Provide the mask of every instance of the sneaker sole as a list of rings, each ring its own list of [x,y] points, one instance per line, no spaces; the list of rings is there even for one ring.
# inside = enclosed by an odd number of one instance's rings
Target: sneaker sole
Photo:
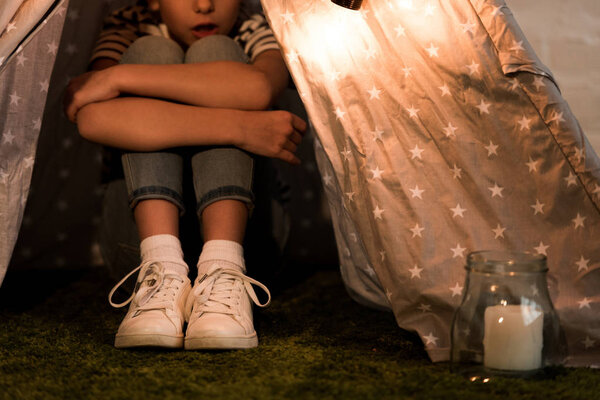
[[[184,344],[185,350],[218,349],[246,349],[258,347],[258,339],[256,334],[246,337],[212,337],[186,338]]]
[[[164,335],[159,335],[153,334],[151,335],[130,335],[116,336],[114,346],[118,348],[147,347],[176,348],[183,348],[184,337],[176,337]]]

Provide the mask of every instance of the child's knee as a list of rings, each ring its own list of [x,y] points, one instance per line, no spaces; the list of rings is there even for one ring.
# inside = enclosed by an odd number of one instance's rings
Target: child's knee
[[[164,37],[149,35],[140,38],[133,42],[122,56],[121,63],[128,64],[174,64],[183,62],[184,53],[180,46],[174,41]]]
[[[212,35],[201,39],[192,44],[185,55],[185,63],[221,61],[227,60],[247,63],[248,59],[242,48],[232,39],[224,35]]]

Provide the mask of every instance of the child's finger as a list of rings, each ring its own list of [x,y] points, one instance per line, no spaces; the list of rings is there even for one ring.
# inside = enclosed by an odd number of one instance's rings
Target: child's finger
[[[307,130],[307,125],[305,121],[299,117],[293,114],[292,115],[292,124],[294,128],[295,129],[300,132],[303,133]]]
[[[298,145],[301,143],[302,139],[302,135],[299,133],[295,131],[294,131],[290,137],[290,140],[297,145]]]
[[[293,153],[296,151],[298,146],[294,143],[292,141],[288,140],[283,146],[284,149],[289,151]]]
[[[288,150],[283,150],[278,157],[282,160],[287,162],[293,165],[300,165],[301,163],[300,159],[291,152],[287,151]]]

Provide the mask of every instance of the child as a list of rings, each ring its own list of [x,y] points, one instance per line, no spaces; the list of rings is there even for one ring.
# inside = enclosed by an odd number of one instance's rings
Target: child
[[[77,123],[82,136],[96,142],[137,152],[125,153],[122,159],[129,196],[140,238],[141,264],[113,288],[109,296],[113,306],[131,305],[116,335],[115,346],[119,348],[150,346],[191,349],[256,347],[258,342],[253,323],[250,299],[262,307],[250,285],[255,284],[268,291],[265,286],[245,275],[242,243],[253,196],[251,191],[253,160],[247,152],[278,158],[294,164],[300,163],[294,153],[306,128],[305,121],[285,111],[264,111],[287,85],[288,73],[266,21],[258,14],[244,20],[240,0],[149,0],[115,13],[103,32],[93,60],[92,71],[74,79],[66,90],[65,111],[70,119]],[[181,184],[183,151],[178,146],[195,146],[191,160],[199,216],[205,241],[198,263],[198,277],[192,289],[178,236],[180,215],[183,211]],[[127,302],[118,305],[112,302],[112,294],[126,279],[139,270],[135,292]],[[183,327],[185,319],[188,323],[184,340]]]

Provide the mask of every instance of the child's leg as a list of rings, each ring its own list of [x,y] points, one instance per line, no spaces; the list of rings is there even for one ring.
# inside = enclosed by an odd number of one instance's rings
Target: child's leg
[[[181,347],[183,343],[184,304],[190,289],[190,283],[187,277],[188,268],[184,261],[178,234],[179,215],[183,211],[182,188],[182,159],[179,154],[167,152],[153,153],[124,153],[122,160],[130,204],[133,210],[141,242],[140,249],[142,262],[138,280],[128,313],[119,328],[115,342],[116,347],[150,346],[171,347]],[[146,36],[134,42],[123,56],[121,63],[156,64],[183,63],[183,51],[175,42],[160,37]]]
[[[193,290],[194,306],[186,334],[185,345],[186,349],[215,348],[244,348],[255,347],[258,342],[253,324],[250,298],[257,302],[251,283],[259,284],[246,276],[242,244],[249,212],[253,204],[252,184],[253,170],[253,158],[247,153],[235,147],[212,147],[199,152],[192,157],[192,166],[198,211],[202,224],[205,243],[198,264],[198,279]],[[190,47],[186,55],[186,62],[205,62],[223,60],[247,62],[247,58],[241,48],[229,37],[214,35],[200,40]]]

